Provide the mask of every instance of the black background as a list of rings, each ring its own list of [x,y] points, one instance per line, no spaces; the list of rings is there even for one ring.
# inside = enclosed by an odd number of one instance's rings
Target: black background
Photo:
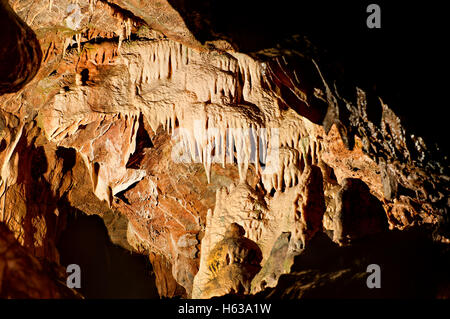
[[[226,1],[169,0],[173,7],[180,12],[188,27],[201,42],[220,38],[229,40],[241,51],[249,53],[274,47],[284,39],[296,34],[307,37],[321,52],[325,58],[322,63],[328,63],[338,70],[339,75],[331,75],[331,78],[369,90],[384,100],[401,118],[409,133],[425,137],[428,142],[438,142],[443,148],[446,144],[446,134],[448,98],[447,57],[447,12],[444,6],[445,1],[413,1],[397,0],[393,1],[365,0],[326,1],[322,0],[294,1],[283,0],[271,1],[230,0]],[[367,6],[372,3],[378,4],[381,8],[381,29],[369,29],[365,21],[370,14],[366,12]]]

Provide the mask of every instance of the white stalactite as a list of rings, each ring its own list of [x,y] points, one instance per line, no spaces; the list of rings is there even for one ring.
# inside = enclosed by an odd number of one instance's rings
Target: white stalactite
[[[268,192],[272,187],[277,191],[297,185],[303,165],[310,165],[307,160],[308,154],[317,163],[317,145],[312,146],[309,140],[302,141],[302,135],[306,132],[298,115],[294,112],[282,116],[273,109],[273,96],[268,96],[261,87],[263,77],[264,65],[243,54],[234,52],[207,57],[212,65],[204,67],[204,52],[199,52],[167,39],[149,41],[136,47],[131,44],[125,48],[121,48],[121,52],[127,63],[131,80],[139,89],[139,96],[146,100],[145,113],[152,130],[156,131],[159,125],[179,140],[180,148],[191,161],[203,164],[209,182],[211,178],[212,164],[219,163],[223,167],[236,161],[241,182],[245,180],[250,165],[254,164],[256,170],[261,176],[263,184]],[[175,101],[166,92],[167,87],[174,85],[184,97]],[[280,147],[292,150],[284,156],[275,151]],[[122,33],[128,38],[130,25],[128,19]],[[303,164],[300,162],[302,154],[301,149],[304,153]],[[267,161],[276,163],[274,168]],[[267,163],[260,167],[265,158]],[[125,38],[121,35],[120,42]]]
[[[75,36],[76,41],[77,43],[77,47],[78,53],[81,53],[81,33],[77,33]]]

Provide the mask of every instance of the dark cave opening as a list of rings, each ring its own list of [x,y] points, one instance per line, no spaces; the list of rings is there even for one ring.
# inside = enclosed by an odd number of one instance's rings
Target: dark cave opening
[[[62,233],[57,246],[60,253],[61,264],[65,267],[71,264],[79,264],[81,271],[81,288],[77,289],[86,299],[160,299],[155,284],[155,278],[149,259],[145,256],[132,253],[121,247],[113,244],[108,236],[108,232],[102,219],[95,215],[86,215],[80,212],[76,212],[67,215],[67,227]]]
[[[295,257],[291,273],[280,277],[276,288],[271,288],[256,295],[257,298],[295,298],[318,299],[328,298],[333,299],[394,299],[415,298],[426,299],[441,298],[446,295],[450,278],[448,271],[450,264],[450,251],[445,244],[433,242],[426,230],[418,227],[402,231],[394,230],[355,240],[350,246],[341,247],[332,241],[333,231],[319,232],[312,240],[303,253]],[[381,270],[381,287],[377,289],[369,289],[366,284],[367,275],[366,267],[371,264],[379,265]],[[313,287],[305,287],[308,282],[314,282]]]

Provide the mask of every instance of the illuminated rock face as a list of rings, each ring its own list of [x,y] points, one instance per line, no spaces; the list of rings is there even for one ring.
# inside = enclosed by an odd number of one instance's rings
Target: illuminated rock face
[[[295,256],[301,254],[315,235],[323,230],[333,231],[333,241],[342,245],[362,237],[397,227],[402,229],[414,224],[437,224],[444,195],[441,189],[446,176],[419,166],[400,120],[381,100],[377,102],[382,111],[381,123],[377,126],[368,119],[366,91],[352,87],[356,100],[346,101],[350,121],[342,121],[342,98],[323,75],[319,64],[306,58],[280,55],[261,58],[239,52],[223,40],[203,45],[196,40],[177,11],[163,0],[144,7],[137,1],[80,1],[75,4],[70,1],[45,1],[28,8],[19,1],[11,1],[11,6],[36,33],[43,53],[42,66],[33,81],[18,94],[8,94],[0,97],[2,222],[12,230],[19,243],[33,250],[36,255],[58,262],[55,243],[63,226],[66,206],[103,217],[108,227],[110,216],[122,215],[128,219],[127,234],[113,240],[122,245],[151,257],[161,295],[208,298],[229,293],[256,293],[267,287],[275,287],[281,274],[289,273]],[[415,146],[427,155],[426,146],[420,138],[414,138]],[[431,187],[422,186],[429,179],[434,181]],[[48,10],[36,11],[38,6],[47,6]],[[153,19],[156,12],[165,19]],[[441,233],[438,240],[449,241]],[[358,210],[368,211],[359,217]]]
[[[193,298],[208,298],[232,293],[239,294],[250,294],[251,282],[253,278],[261,269],[260,264],[262,257],[261,251],[258,245],[253,241],[245,237],[245,232],[243,228],[236,223],[232,223],[226,231],[223,239],[216,243],[210,251],[206,262],[207,266],[207,275],[206,282],[203,286],[195,285],[194,287],[199,290],[193,292]]]

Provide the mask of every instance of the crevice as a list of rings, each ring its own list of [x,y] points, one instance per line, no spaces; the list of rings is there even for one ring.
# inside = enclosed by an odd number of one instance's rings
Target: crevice
[[[139,118],[139,125],[136,138],[136,148],[134,153],[130,157],[126,165],[126,168],[137,169],[141,168],[143,159],[145,154],[145,151],[150,148],[153,148],[153,143],[145,128],[144,118],[142,113]]]
[[[64,174],[71,170],[75,166],[76,162],[76,150],[72,148],[57,147],[56,154],[57,157],[62,159],[63,161],[63,166],[62,173]]]

